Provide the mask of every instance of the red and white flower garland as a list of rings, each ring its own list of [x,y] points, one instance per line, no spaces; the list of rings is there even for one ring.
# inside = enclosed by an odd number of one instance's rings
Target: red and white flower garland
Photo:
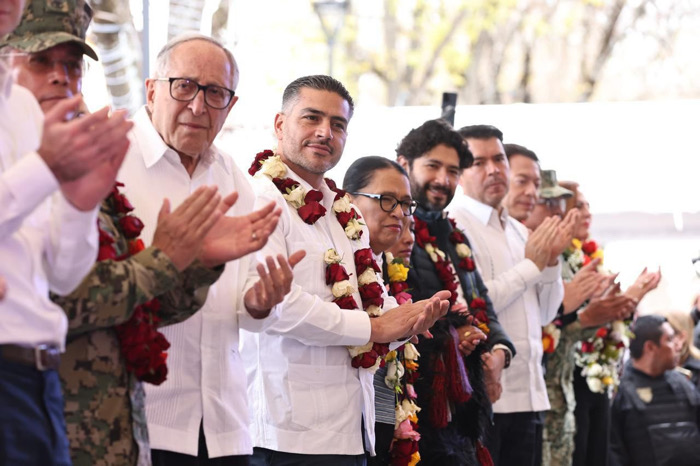
[[[130,319],[116,327],[121,352],[125,359],[127,370],[133,373],[138,380],[159,386],[167,377],[166,350],[171,346],[164,335],[156,329],[160,319],[157,314],[160,308],[160,301],[155,298],[136,307]],[[125,196],[118,191],[122,184],[117,182],[105,202],[109,207],[108,212],[117,228],[127,241],[128,250],[117,256],[115,239],[111,234],[99,227],[99,246],[98,261],[107,260],[121,261],[145,249],[143,241],[138,238],[143,227],[142,221],[130,213],[134,208]]]
[[[335,193],[332,209],[338,221],[344,230],[347,238],[353,242],[354,256],[359,290],[363,308],[371,318],[379,316],[383,305],[382,290],[377,274],[381,272],[370,248],[354,249],[363,234],[361,218],[350,202],[349,196],[330,179],[325,179],[328,188]],[[326,209],[320,202],[324,196],[319,190],[310,190],[306,192],[299,182],[286,177],[288,168],[281,159],[279,155],[275,155],[273,151],[266,150],[257,154],[248,172],[252,176],[259,172],[268,177],[281,193],[290,206],[296,209],[300,217],[305,223],[312,225],[326,214]],[[334,297],[333,302],[343,309],[357,309],[358,305],[352,295],[355,291],[349,279],[349,275],[342,263],[342,257],[333,249],[328,249],[324,255],[326,266],[326,284],[330,286]],[[383,358],[389,351],[389,345],[370,342],[365,345],[348,347],[352,359],[351,363],[353,367],[361,367],[374,371],[385,364]]]

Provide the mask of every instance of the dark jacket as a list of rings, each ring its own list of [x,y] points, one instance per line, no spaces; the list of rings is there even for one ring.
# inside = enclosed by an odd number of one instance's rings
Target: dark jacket
[[[661,376],[653,378],[634,368],[629,364],[626,368],[612,406],[612,420],[611,465],[616,466],[700,466],[700,396],[693,385],[681,374],[675,371],[667,371]]]
[[[467,272],[455,266],[460,262],[455,246],[448,240],[453,228],[447,219],[443,217],[442,212],[427,211],[419,207],[415,215],[426,222],[431,235],[436,237],[436,246],[448,255],[457,274],[464,296],[472,296],[472,282],[476,287],[477,295],[485,300],[490,331],[487,342],[481,345],[468,358],[463,358],[473,392],[470,400],[465,403],[450,406],[452,419],[446,427],[436,427],[431,420],[435,392],[433,384],[436,362],[443,357],[452,339],[450,328],[458,328],[466,324],[466,317],[450,312],[431,328],[434,339],[421,338],[417,348],[420,353],[420,378],[415,385],[421,410],[419,418],[421,464],[446,466],[478,464],[476,450],[476,442],[481,439],[491,416],[491,406],[485,391],[481,358],[482,353],[498,343],[505,345],[515,354],[515,348],[499,323],[481,276],[477,271]],[[414,301],[429,298],[444,287],[426,250],[414,245],[408,281]]]

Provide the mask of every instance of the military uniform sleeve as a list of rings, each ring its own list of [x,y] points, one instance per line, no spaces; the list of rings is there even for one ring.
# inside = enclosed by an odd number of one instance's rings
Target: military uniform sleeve
[[[123,323],[130,318],[135,307],[166,292],[178,283],[179,273],[170,260],[160,249],[150,247],[123,261],[106,260],[95,263],[87,276],[72,293],[63,297],[52,294],[52,299],[65,310],[69,321],[69,335],[73,336],[101,328],[107,328]]]
[[[177,279],[177,283],[165,293],[158,296],[161,306],[159,314],[161,319],[160,326],[171,325],[184,321],[202,307],[207,297],[209,286],[217,281],[223,272],[224,266],[213,268],[207,268],[198,261],[194,261]]]

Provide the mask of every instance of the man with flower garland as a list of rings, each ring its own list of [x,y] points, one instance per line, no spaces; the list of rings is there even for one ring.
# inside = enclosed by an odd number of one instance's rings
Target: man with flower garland
[[[323,176],[338,162],[342,154],[353,109],[352,98],[342,84],[329,76],[318,75],[299,78],[288,85],[283,94],[281,111],[276,115],[274,127],[278,142],[277,152],[263,151],[257,155],[249,171],[256,176],[257,204],[274,201],[282,210],[279,224],[262,253],[287,255],[301,246],[307,250],[307,257],[297,270],[291,292],[275,309],[275,322],[259,334],[244,333],[242,351],[246,363],[254,445],[253,465],[363,465],[365,448],[374,454],[374,400],[373,373],[394,340],[427,330],[438,317],[447,311],[447,292],[437,293],[432,299],[400,306],[387,294],[369,243],[367,228],[346,193]]]
[[[421,355],[421,379],[415,383],[419,406],[423,409],[419,414],[421,463],[439,465],[457,465],[488,464],[488,454],[481,442],[490,414],[490,404],[485,390],[482,361],[486,362],[486,372],[500,371],[515,353],[515,349],[497,319],[486,288],[474,264],[468,240],[447,215],[444,209],[453,197],[460,173],[471,164],[472,158],[460,135],[442,120],[430,120],[409,132],[397,146],[397,160],[409,174],[412,196],[419,204],[414,215],[416,242],[413,248],[408,283],[416,300],[442,289],[450,290],[451,312],[430,329],[434,339],[422,338],[417,348]],[[465,351],[470,336],[469,325],[473,322],[479,324],[488,335],[487,341],[477,347],[469,357],[464,358],[460,350]]]
[[[239,327],[257,331],[265,325],[271,308],[288,292],[292,277],[291,269],[303,256],[303,251],[278,260],[279,267],[271,256],[263,260],[267,267],[257,263],[251,255],[241,255],[261,247],[275,226],[279,212],[271,205],[263,207],[264,224],[237,222],[236,216],[250,216],[255,196],[245,176],[230,157],[212,144],[237,99],[234,94],[239,78],[238,69],[230,51],[213,38],[191,32],[171,39],[158,54],[155,77],[147,80],[147,105],[135,114],[135,128],[129,135],[133,143],[120,174],[125,184],[124,192],[134,203],[134,213],[143,219],[145,224],[141,235],[146,245],[156,244],[158,220],[163,214],[160,195],[167,195],[173,205],[187,206],[190,194],[211,185],[226,193],[236,190],[239,201],[223,216],[233,199],[228,197],[219,214],[220,218],[200,246],[205,253],[201,265],[220,268],[220,278],[198,298],[205,302],[201,309],[186,321],[160,328],[171,345],[168,352],[169,376],[161,385],[146,385],[146,415],[153,465],[246,465],[252,449],[248,432],[244,371],[238,350]],[[232,255],[234,249],[244,244],[255,246]],[[223,241],[210,249],[209,239]],[[175,230],[170,233],[177,236],[186,233]],[[196,244],[184,249],[199,249]]]
[[[496,465],[538,465],[542,446],[542,414],[550,408],[543,376],[541,328],[553,320],[562,301],[563,288],[558,257],[570,242],[576,218],[574,212],[562,222],[558,219],[549,219],[532,234],[511,216],[503,204],[509,185],[509,167],[500,130],[489,125],[474,125],[459,130],[474,157],[474,163],[462,173],[460,182],[464,195],[457,197],[448,208],[460,226],[464,228],[473,244],[476,263],[484,278],[499,319],[513,341],[519,355],[502,378],[502,395],[494,401],[494,421],[487,435],[487,444]]]
[[[11,64],[19,60],[31,66],[63,67],[63,60],[29,64],[24,48],[37,43],[12,43],[28,29],[18,25],[22,17],[27,15],[24,0],[3,2],[0,17],[0,37],[3,56],[0,60],[0,204],[0,275],[7,279],[8,291],[0,308],[0,463],[11,464],[69,465],[70,461],[65,431],[60,383],[57,371],[64,346],[67,323],[63,311],[49,300],[49,291],[65,294],[71,292],[89,270],[97,253],[96,208],[111,186],[128,146],[127,132],[131,126],[122,111],[110,115],[107,108],[79,120],[72,120],[82,103],[81,97],[63,94],[64,99],[43,115],[39,104],[29,91],[13,84]],[[42,2],[45,23],[54,23],[71,14],[84,15],[83,2]],[[70,42],[66,34],[62,41]]]

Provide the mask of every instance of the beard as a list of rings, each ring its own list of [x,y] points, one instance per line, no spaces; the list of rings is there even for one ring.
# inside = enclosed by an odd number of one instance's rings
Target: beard
[[[424,185],[420,185],[411,180],[411,186],[412,196],[417,202],[420,205],[428,210],[435,211],[441,211],[450,203],[454,196],[454,191],[446,187],[439,185],[428,183]],[[446,197],[445,201],[431,202],[428,196],[428,191],[431,189],[442,192]]]

